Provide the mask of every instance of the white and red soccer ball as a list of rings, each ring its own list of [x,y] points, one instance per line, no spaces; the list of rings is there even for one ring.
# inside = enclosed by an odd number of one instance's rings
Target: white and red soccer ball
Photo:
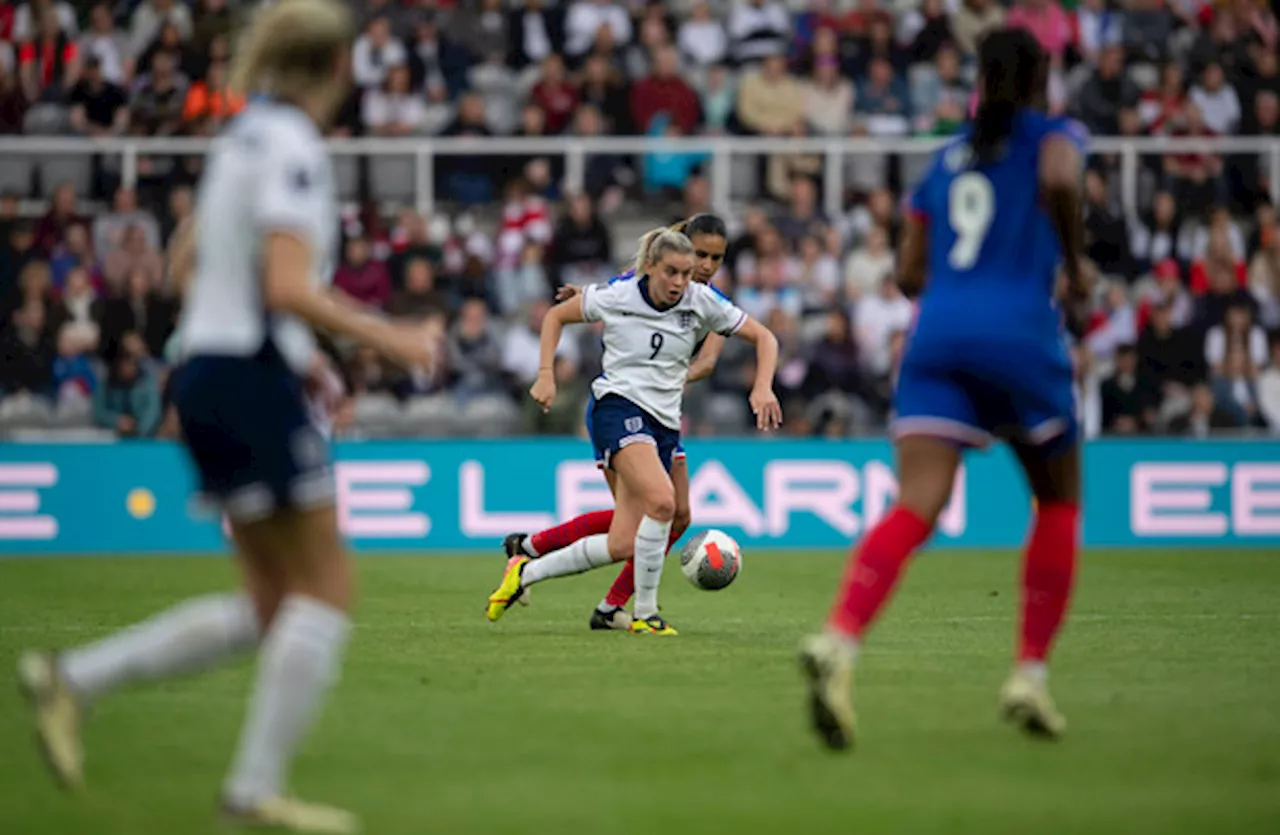
[[[694,535],[681,552],[681,568],[686,578],[695,588],[708,591],[720,590],[730,585],[741,571],[742,557],[740,547],[733,538],[719,530],[710,529]]]

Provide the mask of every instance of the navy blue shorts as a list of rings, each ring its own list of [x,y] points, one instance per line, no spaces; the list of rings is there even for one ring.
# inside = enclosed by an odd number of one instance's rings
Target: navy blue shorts
[[[179,369],[173,395],[187,449],[197,471],[202,496],[219,506],[232,520],[245,522],[263,519],[285,509],[309,509],[333,504],[335,492],[329,446],[307,415],[302,382],[270,343],[256,357],[202,356],[192,357]]]
[[[1078,440],[1079,432],[1071,363],[1062,345],[975,345],[939,344],[932,341],[909,345],[901,367],[894,397],[893,436],[924,435],[946,438],[963,446],[984,447],[996,436],[1022,441],[1049,455],[1069,448]]]
[[[655,446],[664,468],[670,473],[673,459],[685,457],[679,431],[668,428],[639,406],[623,397],[611,394],[597,400],[593,396],[587,403],[586,425],[598,466],[609,469],[611,457],[621,449],[633,443],[650,443]]]

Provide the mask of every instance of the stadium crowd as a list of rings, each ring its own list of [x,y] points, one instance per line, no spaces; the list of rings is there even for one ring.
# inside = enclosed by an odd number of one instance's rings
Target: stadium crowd
[[[996,26],[1026,26],[1053,57],[1049,102],[1102,136],[1280,136],[1280,27],[1274,7],[1255,0],[1079,0],[1017,0],[1009,7],[992,0],[673,0],[666,2],[591,0],[362,0],[352,66],[357,86],[333,134],[400,137],[711,135],[900,137],[944,134],[963,122],[972,103],[972,59],[979,36]],[[579,432],[584,399],[600,361],[599,338],[587,328],[565,337],[557,362],[562,398],[546,416],[522,395],[537,372],[537,332],[557,286],[603,280],[625,260],[624,218],[664,222],[701,210],[728,216],[733,237],[718,284],[778,335],[782,353],[777,386],[792,433],[835,436],[881,429],[912,308],[894,283],[894,253],[906,165],[896,156],[851,158],[838,217],[825,215],[821,157],[781,153],[759,161],[758,192],[740,206],[711,206],[705,154],[657,153],[638,156],[590,155],[581,193],[563,190],[564,160],[536,155],[454,157],[436,178],[440,210],[428,217],[367,198],[349,204],[334,282],[343,292],[392,316],[418,320],[438,348],[435,367],[404,375],[365,353],[328,345],[331,368],[315,380],[347,432]],[[1196,434],[1228,428],[1280,432],[1280,243],[1266,157],[1202,152],[1141,159],[1137,205],[1121,205],[1117,158],[1093,156],[1086,176],[1088,255],[1102,277],[1091,320],[1079,323],[1072,348],[1091,432]],[[119,160],[102,154],[81,183],[52,182],[31,164],[0,199],[0,427],[93,426],[125,436],[173,433],[164,395],[180,298],[164,267],[164,242],[192,207],[199,157],[141,157],[136,189],[121,186]],[[124,0],[86,4],[0,1],[0,135],[210,136],[245,104],[225,86],[234,33],[250,4],[224,0]],[[705,435],[747,431],[751,355],[731,342],[710,382],[689,390],[688,431]]]

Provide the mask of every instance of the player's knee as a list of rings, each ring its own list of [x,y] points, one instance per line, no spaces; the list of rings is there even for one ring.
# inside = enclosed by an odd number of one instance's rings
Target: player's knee
[[[634,531],[628,537],[611,531],[608,535],[607,545],[609,554],[612,561],[619,562],[628,560],[634,557],[635,540]]]
[[[647,492],[644,502],[644,512],[646,516],[661,522],[670,522],[674,519],[676,508],[674,490],[667,484],[664,488],[654,488]]]

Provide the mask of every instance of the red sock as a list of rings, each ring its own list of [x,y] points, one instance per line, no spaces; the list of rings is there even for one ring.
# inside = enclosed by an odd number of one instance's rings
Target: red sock
[[[1025,554],[1022,579],[1023,602],[1018,661],[1044,662],[1062,623],[1070,597],[1074,579],[1079,528],[1079,507],[1072,503],[1050,503],[1039,506]]]
[[[912,512],[902,507],[896,507],[865,536],[850,562],[836,602],[829,617],[828,626],[836,632],[859,639],[891,596],[906,561],[931,535],[931,527]]]
[[[537,532],[530,536],[530,545],[541,556],[564,548],[575,542],[588,536],[607,533],[613,517],[613,510],[602,510],[581,515],[560,525]]]
[[[617,607],[624,607],[633,595],[635,590],[634,569],[634,560],[627,560],[605,597],[606,605]],[[668,551],[683,534],[683,530],[677,531],[673,529],[669,538]]]

